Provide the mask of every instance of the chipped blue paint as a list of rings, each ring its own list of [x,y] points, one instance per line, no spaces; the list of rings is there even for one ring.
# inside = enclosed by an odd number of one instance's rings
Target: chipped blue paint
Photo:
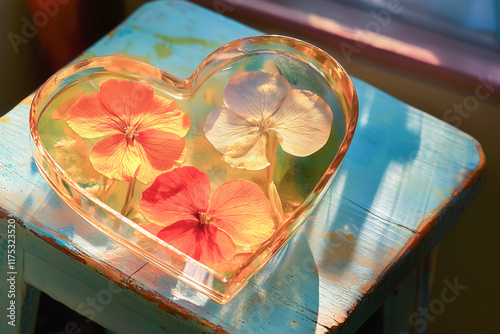
[[[71,239],[74,237],[75,231],[75,226],[73,225],[68,225],[70,226],[56,228],[58,229],[57,230],[60,234],[65,236],[70,239]]]
[[[35,158],[31,158],[30,164],[31,168],[31,172],[34,174],[40,173],[39,172],[39,171],[36,165],[36,163],[34,159]]]

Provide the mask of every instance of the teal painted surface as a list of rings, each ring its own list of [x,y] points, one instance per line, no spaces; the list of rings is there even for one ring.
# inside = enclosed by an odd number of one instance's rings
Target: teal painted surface
[[[27,230],[23,246],[41,265],[51,265],[88,288],[72,293],[53,284],[51,276],[31,273],[29,282],[75,308],[79,299],[98,292],[104,276],[124,287],[126,297],[115,301],[140,316],[133,320],[113,318],[112,303],[96,315],[96,320],[113,329],[113,322],[146,322],[176,332],[182,332],[183,324],[200,331],[213,332],[217,329],[236,333],[321,332],[327,331],[353,332],[381,303],[404,276],[452,227],[484,183],[484,161],[477,143],[473,138],[434,118],[410,107],[362,81],[353,79],[360,99],[360,116],[357,131],[340,172],[320,205],[283,251],[275,258],[228,304],[220,305],[149,265],[135,273],[145,263],[98,232],[60,201],[40,176],[32,160],[28,136],[28,104],[22,103],[0,120],[0,208],[4,213],[18,218]],[[83,57],[119,54],[141,57],[179,77],[188,77],[205,57],[224,43],[259,32],[189,3],[180,1],[153,2],[141,8],[110,35],[105,37],[85,53]],[[69,254],[57,260],[53,252]]]
[[[24,247],[22,246],[23,230],[19,231],[20,227],[16,225],[15,229],[7,228],[9,222],[5,219],[0,218],[0,308],[2,311],[0,325],[0,333],[4,334],[18,334],[33,333],[35,329],[39,301],[40,295],[40,291],[32,286],[26,284],[24,275],[25,259]]]
[[[22,319],[19,327],[20,329],[20,333],[34,333],[36,326],[37,321],[38,309],[40,297],[40,290],[30,285],[24,284],[21,304],[22,306],[20,307],[21,311],[20,314],[22,315],[21,319]]]

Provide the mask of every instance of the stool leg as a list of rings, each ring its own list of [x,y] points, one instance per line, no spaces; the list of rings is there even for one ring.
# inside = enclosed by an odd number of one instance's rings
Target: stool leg
[[[34,287],[28,284],[23,284],[23,291],[22,295],[20,319],[20,333],[34,333],[36,325],[37,316],[40,297],[40,291]]]
[[[428,321],[426,316],[429,303],[430,290],[429,285],[431,268],[430,264],[432,251],[423,261],[416,266],[398,286],[391,296],[388,297],[384,303],[384,334],[411,334],[415,333],[422,334],[427,334]]]
[[[24,250],[16,243],[15,232],[17,226],[11,227],[16,224],[12,220],[0,219],[0,320],[0,333],[11,334],[29,334],[34,333],[36,323],[40,291],[32,286],[25,283],[23,278],[24,264]]]

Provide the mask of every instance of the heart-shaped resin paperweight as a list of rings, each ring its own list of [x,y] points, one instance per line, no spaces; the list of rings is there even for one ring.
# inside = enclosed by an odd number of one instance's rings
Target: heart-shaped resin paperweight
[[[190,78],[179,79],[147,63],[122,57],[97,57],[71,64],[54,74],[36,93],[31,107],[30,122],[34,158],[43,177],[63,201],[103,233],[142,258],[221,303],[227,302],[287,241],[318,203],[336,175],[352,139],[358,116],[357,96],[348,75],[330,55],[309,44],[292,38],[277,36],[255,36],[234,41],[220,48],[207,57]]]

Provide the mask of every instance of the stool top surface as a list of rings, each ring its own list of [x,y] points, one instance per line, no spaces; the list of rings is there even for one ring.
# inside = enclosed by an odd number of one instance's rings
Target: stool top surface
[[[397,100],[363,81],[353,78],[359,98],[360,112],[356,133],[341,169],[322,202],[283,250],[228,304],[220,305],[151,266],[143,267],[144,262],[100,233],[65,205],[41,178],[32,156],[29,137],[28,116],[32,96],[28,97],[0,120],[0,217],[14,217],[27,230],[81,262],[85,263],[116,282],[129,277],[128,288],[136,291],[166,312],[174,310],[183,319],[192,319],[209,333],[215,329],[240,333],[260,331],[271,332],[301,332],[354,329],[378,307],[416,261],[422,258],[453,226],[484,183],[486,164],[481,147],[473,138],[449,125]],[[189,77],[204,58],[221,45],[239,38],[262,33],[207,10],[184,1],[151,2],[142,7],[123,23],[84,53],[79,59],[95,56],[118,55],[141,57],[178,77]]]

